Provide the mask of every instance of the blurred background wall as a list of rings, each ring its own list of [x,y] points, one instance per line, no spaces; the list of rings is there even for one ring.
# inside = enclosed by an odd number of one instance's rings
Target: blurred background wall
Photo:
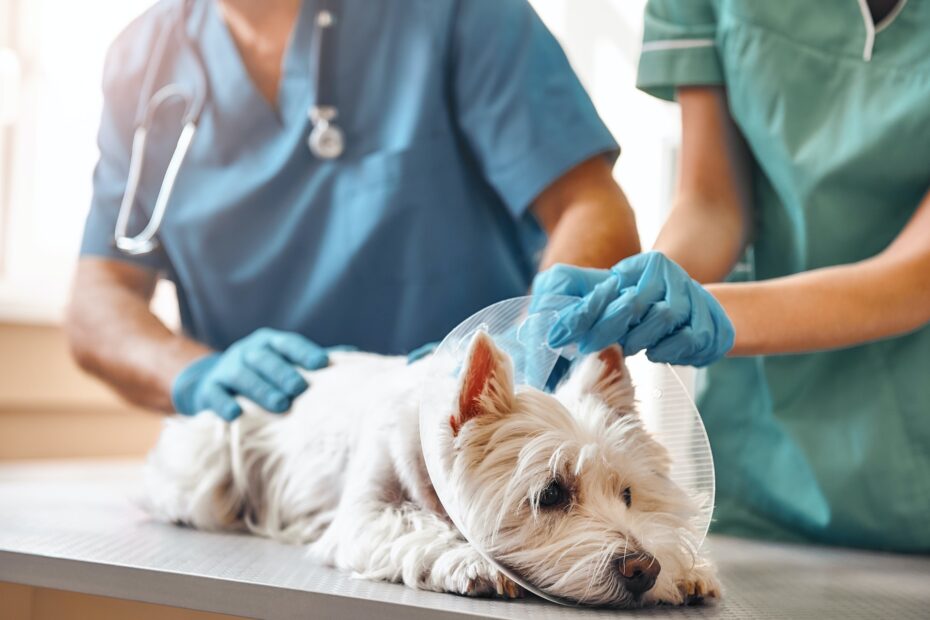
[[[32,458],[121,457],[142,455],[151,445],[159,430],[159,416],[130,408],[102,385],[83,374],[71,361],[61,328],[56,325],[45,325],[8,322],[0,324],[0,460]]]
[[[131,409],[71,363],[61,325],[84,220],[91,198],[91,173],[97,156],[95,136],[102,99],[100,89],[103,59],[108,44],[129,20],[150,5],[152,0],[0,0],[0,459],[142,455],[151,444],[158,430],[159,416]],[[561,41],[602,116],[624,148],[615,173],[636,209],[641,234],[646,247],[652,242],[669,201],[679,130],[676,108],[635,91],[634,82],[645,0],[533,0],[534,7]],[[170,287],[160,287],[155,303],[158,313],[172,326],[178,322]]]
[[[70,360],[61,323],[91,191],[91,173],[97,154],[95,136],[102,98],[100,89],[103,57],[110,41],[129,20],[151,3],[147,0],[0,0],[0,459],[60,457],[130,456],[143,454],[158,432],[158,417],[130,409],[99,384],[82,374]]]

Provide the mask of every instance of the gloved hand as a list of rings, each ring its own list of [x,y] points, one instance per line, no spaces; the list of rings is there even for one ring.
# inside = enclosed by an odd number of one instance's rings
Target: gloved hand
[[[732,324],[717,300],[675,263],[659,252],[648,252],[625,259],[609,270],[585,269],[560,265],[538,275],[533,286],[534,295],[554,294],[581,297],[577,304],[561,312],[560,318],[549,334],[550,345],[559,347],[577,341],[583,353],[595,352],[618,341],[627,356],[644,349],[650,361],[682,365],[705,366],[719,359],[733,347],[735,333]]]
[[[172,384],[172,401],[179,414],[194,415],[208,408],[225,420],[232,421],[241,415],[242,409],[234,398],[242,395],[270,412],[285,413],[290,407],[293,399],[308,388],[308,384],[294,366],[313,371],[328,365],[327,351],[299,334],[263,328],[236,342],[225,351],[198,359],[181,371]]]

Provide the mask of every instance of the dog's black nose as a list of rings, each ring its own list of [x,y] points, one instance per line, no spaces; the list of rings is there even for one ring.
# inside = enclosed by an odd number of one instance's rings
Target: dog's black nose
[[[647,553],[626,554],[617,560],[617,566],[624,583],[626,590],[635,596],[639,596],[646,592],[654,586],[661,569],[659,562],[651,555]]]

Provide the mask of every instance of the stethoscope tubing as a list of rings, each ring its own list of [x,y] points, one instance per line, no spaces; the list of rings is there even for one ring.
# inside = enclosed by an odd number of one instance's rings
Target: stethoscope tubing
[[[153,55],[144,75],[139,103],[137,109],[126,186],[120,205],[114,232],[114,246],[127,255],[140,255],[150,253],[158,247],[157,234],[160,229],[178,177],[198,130],[199,122],[208,98],[208,82],[205,66],[196,44],[187,32],[190,9],[194,0],[182,0],[179,18],[176,23],[167,25],[160,34]],[[334,0],[320,0],[320,9],[314,22],[315,34],[311,52],[316,101],[307,112],[314,127],[308,138],[308,148],[319,159],[336,159],[344,152],[344,134],[335,121],[339,114],[334,102],[326,100],[331,93],[323,88],[324,84],[333,82],[336,75],[324,76],[327,67],[323,62],[324,55],[330,59],[334,56],[333,29],[339,17],[334,6]],[[159,109],[164,103],[177,98],[186,103],[181,132],[162,180],[151,216],[142,230],[132,237],[128,232],[132,211],[135,205],[145,161],[147,139]],[[155,85],[172,36],[180,37],[182,46],[192,55],[200,87],[189,91],[172,82],[155,91]]]
[[[192,121],[184,125],[162,181],[152,214],[143,230],[135,236],[129,237],[127,233],[131,211],[137,192],[144,156],[144,152],[148,131],[145,127],[139,127],[134,134],[132,153],[127,187],[121,204],[116,226],[115,243],[118,249],[129,255],[138,255],[150,253],[157,247],[156,235],[161,225],[179,173],[198,129],[197,124]]]
[[[190,0],[183,0],[181,4],[181,15],[176,24],[168,24],[159,36],[153,60],[148,66],[144,75],[139,105],[137,110],[126,185],[121,202],[114,232],[114,246],[127,255],[142,255],[154,251],[158,245],[156,238],[172,195],[176,181],[198,129],[199,121],[206,104],[208,84],[203,63],[196,47],[188,35],[187,30]],[[147,139],[159,109],[165,103],[175,99],[183,100],[185,107],[181,132],[163,177],[151,216],[142,231],[130,237],[128,232],[132,211],[135,205],[145,161]],[[163,63],[169,41],[174,36],[180,37],[182,43],[194,57],[199,87],[189,91],[175,83],[168,84],[153,93],[158,72]]]

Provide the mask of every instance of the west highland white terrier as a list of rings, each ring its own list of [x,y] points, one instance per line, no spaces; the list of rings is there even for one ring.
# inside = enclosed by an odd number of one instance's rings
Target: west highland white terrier
[[[448,413],[453,486],[472,540],[509,571],[549,594],[577,604],[634,607],[661,603],[680,604],[719,597],[720,589],[713,567],[701,554],[692,522],[697,506],[669,477],[670,455],[646,431],[636,411],[633,387],[619,346],[582,359],[551,395],[529,387],[514,388],[511,359],[483,331],[473,337]],[[207,530],[244,530],[291,543],[308,544],[312,554],[326,563],[365,578],[401,582],[415,588],[477,596],[519,597],[523,590],[494,567],[458,531],[444,511],[428,476],[420,445],[417,402],[430,365],[427,359],[407,366],[406,359],[353,352],[333,353],[329,367],[307,374],[311,386],[287,415],[271,415],[248,404],[242,417],[231,425],[212,415],[169,418],[146,467],[146,479],[150,509],[159,518]]]

